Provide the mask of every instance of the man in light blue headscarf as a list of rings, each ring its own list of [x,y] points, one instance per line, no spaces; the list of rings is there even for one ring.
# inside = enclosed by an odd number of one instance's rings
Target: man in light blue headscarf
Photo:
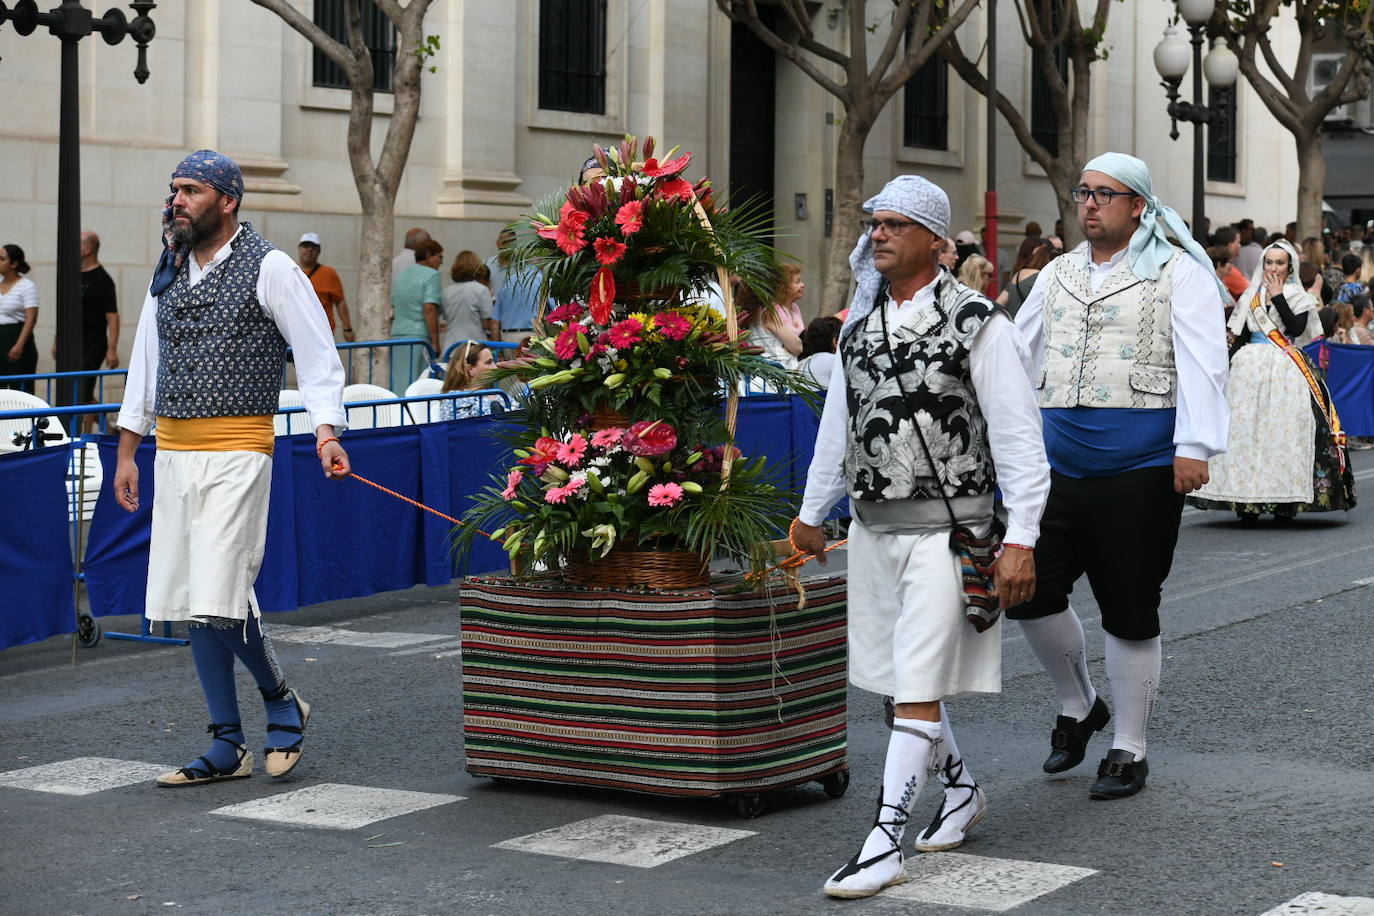
[[[1161,589],[1170,569],[1185,494],[1208,482],[1208,459],[1226,450],[1229,417],[1224,391],[1228,371],[1223,303],[1229,300],[1202,248],[1192,240],[1182,219],[1154,195],[1149,169],[1138,157],[1108,152],[1088,162],[1073,193],[1085,242],[1043,268],[1016,320],[1029,348],[1053,479],[1035,554],[1038,577],[1034,598],[1009,610],[1053,680],[1062,702],[1044,771],[1063,772],[1082,762],[1090,735],[1104,728],[1112,715],[1088,678],[1082,625],[1067,601],[1072,585],[1086,573],[1099,606],[1106,637],[1106,666],[1117,714],[1115,736],[1089,795],[1097,799],[1123,798],[1141,790],[1147,778],[1145,732],[1162,671],[1158,609]]]
[[[996,693],[1001,687],[1000,619],[978,630],[966,618],[964,583],[950,549],[954,522],[985,537],[994,527],[995,491],[1000,490],[1007,520],[1005,547],[993,570],[997,593],[1007,607],[1032,596],[1035,576],[1032,554],[1049,481],[1036,402],[1029,383],[1027,354],[1006,312],[962,283],[936,261],[948,234],[950,203],[943,190],[918,175],[897,176],[863,206],[868,215],[851,257],[857,288],[841,337],[801,509],[791,531],[795,546],[824,560],[822,524],[836,501],[848,494],[854,519],[849,532],[849,678],[857,687],[889,698],[893,714],[877,815],[858,853],[825,882],[824,893],[839,898],[868,897],[904,880],[904,831],[928,776],[937,776],[944,789],[935,817],[913,844],[921,852],[955,849],[987,812],[987,797],[959,752],[943,700],[971,692]]]

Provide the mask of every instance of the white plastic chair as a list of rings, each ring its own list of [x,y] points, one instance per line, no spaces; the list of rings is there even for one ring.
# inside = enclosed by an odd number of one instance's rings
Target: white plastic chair
[[[403,425],[406,421],[400,404],[386,404],[377,406],[362,406],[346,407],[349,429],[365,429],[393,427]],[[396,398],[395,393],[383,387],[370,384],[361,383],[345,386],[343,393],[343,400],[346,404]]]
[[[0,411],[31,411],[35,413],[51,408],[50,404],[38,396],[14,389],[0,389]],[[10,452],[24,450],[25,446],[14,443],[14,439],[16,432],[26,437],[34,432],[34,421],[28,418],[0,420],[0,452]],[[50,415],[44,434],[57,437],[44,439],[46,447],[65,445],[70,442],[60,419]]]
[[[289,414],[275,413],[273,419],[275,436],[285,436],[309,431],[309,421],[308,414],[302,412]],[[279,392],[279,408],[298,407],[304,405],[303,397],[297,389],[284,389]]]
[[[432,395],[442,393],[443,382],[439,379],[431,378],[420,378],[411,383],[405,391],[405,397],[412,397]]]

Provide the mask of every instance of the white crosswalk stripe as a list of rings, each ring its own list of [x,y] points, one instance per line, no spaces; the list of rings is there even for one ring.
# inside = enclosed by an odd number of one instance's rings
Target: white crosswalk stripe
[[[682,857],[756,835],[753,831],[658,821],[619,815],[604,815],[494,844],[494,848],[519,851],[641,868],[652,868]]]
[[[1011,909],[1095,874],[1094,869],[1038,862],[996,858],[949,852],[913,856],[907,860],[908,883],[888,888],[882,895],[918,902],[1000,912]]]
[[[1374,898],[1366,897],[1340,896],[1317,892],[1311,892],[1302,894],[1286,903],[1265,912],[1262,916],[1343,916],[1374,916]]]
[[[263,821],[287,825],[349,830],[384,820],[451,803],[466,800],[460,796],[340,784],[324,783],[251,801],[218,808],[209,813],[222,816]]]
[[[99,757],[81,757],[63,761],[0,773],[0,786],[73,796],[84,796],[107,790],[152,780],[156,776],[175,768],[167,765]]]
[[[395,649],[442,641],[452,641],[453,634],[390,632],[364,632],[329,626],[295,626],[278,624],[270,627],[268,632],[274,641],[287,643],[340,645],[363,648]]]

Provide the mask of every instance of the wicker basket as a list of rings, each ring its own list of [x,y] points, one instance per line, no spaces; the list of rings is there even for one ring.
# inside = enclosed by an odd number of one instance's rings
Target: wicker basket
[[[709,568],[704,558],[692,552],[677,550],[639,550],[616,546],[604,557],[593,560],[580,553],[567,557],[562,570],[563,579],[570,584],[585,587],[620,589],[643,587],[662,589],[688,589],[708,586],[710,579]]]
[[[593,409],[591,429],[600,430],[618,428],[626,428],[630,426],[631,422],[628,416],[605,404],[599,404]]]

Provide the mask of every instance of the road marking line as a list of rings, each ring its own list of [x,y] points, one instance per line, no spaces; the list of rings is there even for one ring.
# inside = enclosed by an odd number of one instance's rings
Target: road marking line
[[[1357,579],[1353,581],[1352,584],[1358,586],[1366,586],[1374,583],[1374,577]]]
[[[1262,916],[1306,916],[1306,914],[1320,914],[1320,916],[1374,916],[1374,898],[1366,897],[1340,896],[1316,892],[1308,892],[1294,898],[1286,903],[1265,912]]]
[[[882,896],[933,904],[1003,912],[1096,874],[1094,869],[1037,862],[995,858],[949,852],[916,856],[907,860],[908,883],[885,889]]]
[[[521,851],[572,859],[607,863],[640,868],[652,868],[679,858],[756,835],[753,831],[658,821],[619,815],[603,815],[494,844],[493,848]]]
[[[426,645],[414,648],[403,649],[386,653],[389,657],[414,655],[432,652],[438,652],[444,650],[459,649],[461,645],[460,641],[438,645]]]
[[[462,655],[462,650],[460,648],[451,651],[439,652],[434,655],[435,659],[455,657]]]
[[[463,800],[460,796],[340,784],[325,783],[213,810],[210,814],[290,825],[346,830],[354,829],[380,821]]]
[[[1255,580],[1281,574],[1358,553],[1374,549],[1374,544],[1369,544],[1334,553],[1323,553],[1305,560],[1270,568],[1186,591],[1172,594],[1165,594],[1165,606],[1174,607],[1178,602],[1220,589],[1229,588]]]
[[[0,773],[0,786],[73,796],[82,796],[147,781],[175,768],[166,765],[99,757],[81,757],[64,761]]]
[[[278,624],[271,627],[268,632],[272,639],[279,642],[309,644],[327,644],[366,648],[394,649],[452,639],[452,634],[441,633],[365,632],[330,626],[299,626]]]

